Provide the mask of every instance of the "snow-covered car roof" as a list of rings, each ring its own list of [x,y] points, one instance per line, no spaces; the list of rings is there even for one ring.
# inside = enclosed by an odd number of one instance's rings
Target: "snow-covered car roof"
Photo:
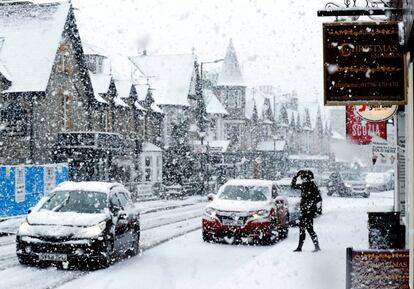
[[[285,186],[290,186],[292,182],[292,179],[287,177],[286,177],[284,178],[283,178],[279,180],[278,180],[274,182],[278,185]]]
[[[111,189],[115,186],[120,186],[122,185],[118,183],[106,182],[77,182],[67,181],[69,182],[64,182],[58,185],[52,192],[57,191],[74,191],[72,190],[89,191],[107,193],[109,193]]]
[[[235,180],[230,180],[225,183],[224,186],[228,185],[243,186],[271,186],[274,182],[269,180],[251,179],[233,179]]]

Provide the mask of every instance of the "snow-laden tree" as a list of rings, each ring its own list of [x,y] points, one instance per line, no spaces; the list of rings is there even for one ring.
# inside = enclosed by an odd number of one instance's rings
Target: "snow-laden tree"
[[[315,128],[318,138],[322,138],[324,134],[323,122],[322,121],[321,112],[320,107],[318,107],[316,120],[315,127]]]
[[[252,150],[256,150],[257,148],[257,146],[260,140],[260,134],[259,121],[257,108],[255,100],[253,100],[254,102],[253,111],[252,116],[250,122],[250,126],[251,144],[251,148]]]
[[[192,154],[191,147],[189,143],[188,126],[188,119],[183,119],[185,120],[177,122],[172,125],[172,130],[171,137],[172,135],[171,145],[166,149],[163,162],[164,168],[163,166],[164,175],[163,173],[164,181],[167,185],[174,184],[178,184],[182,185],[192,176],[193,172],[194,158]]]
[[[280,126],[287,127],[289,124],[289,120],[287,110],[285,104],[281,105],[279,117],[278,121]]]
[[[305,110],[305,118],[303,124],[303,128],[309,130],[311,130],[312,129],[310,115],[309,110],[307,107]]]

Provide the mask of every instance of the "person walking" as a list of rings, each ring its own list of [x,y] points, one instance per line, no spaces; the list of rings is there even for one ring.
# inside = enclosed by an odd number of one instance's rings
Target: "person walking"
[[[315,247],[314,252],[320,251],[321,249],[319,245],[318,238],[314,230],[313,225],[313,220],[317,213],[317,203],[322,200],[319,189],[313,180],[314,178],[312,171],[308,170],[300,170],[297,174],[292,180],[291,187],[294,189],[299,189],[301,192],[301,196],[300,207],[301,215],[299,221],[299,242],[298,246],[293,252],[302,252],[302,247],[306,237],[306,230],[309,234]],[[297,183],[300,178],[301,183]]]

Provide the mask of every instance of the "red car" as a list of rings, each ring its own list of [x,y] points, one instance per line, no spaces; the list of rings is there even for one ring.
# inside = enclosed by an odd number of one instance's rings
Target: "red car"
[[[206,208],[202,220],[202,233],[204,241],[217,241],[224,240],[228,242],[232,242],[238,240],[245,242],[259,242],[263,244],[272,244],[279,240],[287,237],[289,226],[289,219],[288,202],[286,198],[278,195],[277,184],[272,181],[264,180],[246,179],[242,180],[230,180],[221,187],[216,195],[209,195],[209,203]]]

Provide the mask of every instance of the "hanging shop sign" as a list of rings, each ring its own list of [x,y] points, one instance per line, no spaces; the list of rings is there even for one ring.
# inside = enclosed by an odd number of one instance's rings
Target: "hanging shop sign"
[[[369,105],[363,104],[365,105],[361,105],[355,106],[355,111],[359,116],[368,121],[378,122],[379,121],[385,121],[393,117],[396,112],[398,109],[398,105]]]
[[[354,250],[351,248],[347,248],[346,277],[346,289],[372,289],[376,288],[399,289],[409,289],[409,250]]]
[[[323,24],[324,78],[325,105],[355,105],[359,104],[378,105],[406,104],[406,86],[405,61],[403,47],[400,43],[398,22],[338,22]]]
[[[355,113],[355,108],[352,106],[346,106],[346,131],[347,139],[354,143],[364,145],[368,145],[372,143],[372,138],[376,136],[382,139],[386,140],[387,136],[387,129],[386,122],[372,122],[364,120],[360,116]]]

